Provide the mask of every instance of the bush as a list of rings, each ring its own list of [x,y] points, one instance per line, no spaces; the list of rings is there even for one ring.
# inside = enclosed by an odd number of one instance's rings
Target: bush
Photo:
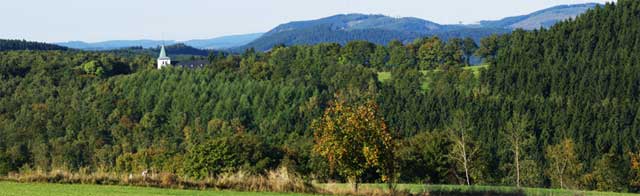
[[[258,138],[254,136],[245,134],[235,134],[237,135],[217,138],[207,143],[193,146],[185,158],[184,174],[199,179],[206,177],[212,177],[217,176],[222,173],[232,173],[241,170],[247,171],[254,174],[262,173],[270,169],[274,169],[278,164],[277,160],[281,160],[282,156],[278,150],[264,143]]]

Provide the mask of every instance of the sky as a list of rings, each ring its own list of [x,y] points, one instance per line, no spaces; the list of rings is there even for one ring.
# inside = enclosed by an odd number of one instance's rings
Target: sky
[[[521,15],[557,5],[593,2],[603,3],[611,0],[0,0],[3,10],[0,14],[0,38],[9,39],[22,39],[49,42],[58,42],[76,40],[92,42],[110,40],[152,39],[177,40],[202,39],[228,35],[265,32],[280,24],[292,21],[317,19],[337,14],[352,13],[381,14],[397,17],[416,17],[444,24],[473,23],[482,20],[495,20],[510,16]]]

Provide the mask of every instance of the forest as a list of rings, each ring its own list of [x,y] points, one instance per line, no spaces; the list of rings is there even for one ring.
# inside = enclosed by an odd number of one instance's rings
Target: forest
[[[168,68],[155,70],[155,56],[138,53],[123,55],[119,52],[93,52],[69,50],[12,50],[0,52],[0,175],[30,170],[106,171],[129,173],[148,170],[171,173],[186,178],[199,179],[228,172],[245,171],[257,175],[281,167],[286,167],[310,180],[323,181],[396,182],[438,184],[465,184],[563,188],[640,193],[640,9],[640,1],[621,0],[593,9],[574,19],[562,22],[550,28],[530,31],[517,30],[509,34],[488,36],[477,44],[471,39],[424,37],[407,44],[397,41],[382,45],[361,41],[294,46],[278,46],[267,52],[260,52],[250,49],[241,54],[209,53],[207,68],[197,69]],[[369,166],[341,171],[330,151],[317,144],[333,140],[322,137],[337,131],[324,125],[333,123],[337,126],[372,127],[377,132],[361,137],[376,138],[374,148],[392,154],[378,154],[375,160],[368,156],[361,157]],[[483,59],[488,66],[477,74],[465,68],[473,55]],[[391,79],[380,82],[378,72],[391,72]]]

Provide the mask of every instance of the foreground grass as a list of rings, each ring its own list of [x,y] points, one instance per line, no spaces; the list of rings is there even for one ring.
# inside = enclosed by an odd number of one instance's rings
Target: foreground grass
[[[99,185],[69,184],[28,183],[18,183],[14,182],[0,181],[0,196],[88,196],[122,196],[126,195],[155,196],[184,196],[188,195],[209,196],[235,195],[242,196],[294,196],[298,195],[303,196],[313,194],[286,193],[254,192],[223,191],[210,189],[206,190],[191,190],[169,189],[145,187],[127,186]],[[398,184],[397,189],[415,193],[430,192],[451,193],[455,194],[475,192],[475,193],[492,192],[499,194],[507,194],[519,191],[515,187],[499,186],[471,186],[449,185],[431,185],[409,184]],[[617,193],[586,191],[562,190],[558,189],[524,188],[523,191],[526,195],[555,195],[559,196],[588,195],[616,196],[635,195],[633,194]],[[350,190],[352,185],[342,183],[340,184],[318,184],[316,186],[338,192],[341,192],[336,190]],[[386,184],[361,184],[361,190],[387,190]]]
[[[408,191],[412,193],[417,193],[435,191],[453,193],[482,192],[487,192],[492,191],[498,193],[513,193],[518,191],[518,189],[514,187],[504,186],[474,186],[452,185],[432,185],[410,184],[397,184],[397,190],[401,190]],[[638,194],[624,193],[601,192],[591,191],[565,190],[559,189],[529,188],[522,188],[523,192],[527,195],[540,195],[569,196],[579,195],[592,196],[619,196],[636,195]],[[319,187],[330,189],[352,189],[351,184],[318,184]],[[387,190],[387,184],[363,184],[359,187],[363,189],[380,189]]]
[[[298,195],[302,196],[308,194],[286,193],[249,192],[220,191],[216,190],[188,190],[168,189],[144,187],[124,186],[98,185],[63,184],[31,183],[20,183],[0,181],[0,196],[85,196],[122,196],[127,195],[152,196],[185,196],[189,195],[208,196],[221,196],[226,195],[249,196],[294,196]]]

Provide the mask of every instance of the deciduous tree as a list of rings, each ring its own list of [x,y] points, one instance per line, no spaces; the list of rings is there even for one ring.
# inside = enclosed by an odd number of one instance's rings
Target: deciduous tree
[[[575,144],[572,139],[563,139],[559,144],[551,145],[546,147],[546,157],[549,163],[547,168],[546,173],[551,180],[553,186],[558,187],[562,189],[569,188],[575,188],[578,184],[579,176],[582,166],[575,151]]]
[[[338,97],[325,111],[323,116],[313,122],[312,126],[315,131],[314,136],[315,140],[314,151],[327,159],[331,168],[349,179],[349,181],[354,184],[354,189],[357,193],[358,189],[359,178],[366,170],[372,168],[377,168],[382,177],[383,182],[391,182],[394,170],[394,156],[393,152],[394,146],[391,135],[383,118],[379,116],[377,104],[371,100],[367,101],[363,104],[349,104],[342,100]]]

